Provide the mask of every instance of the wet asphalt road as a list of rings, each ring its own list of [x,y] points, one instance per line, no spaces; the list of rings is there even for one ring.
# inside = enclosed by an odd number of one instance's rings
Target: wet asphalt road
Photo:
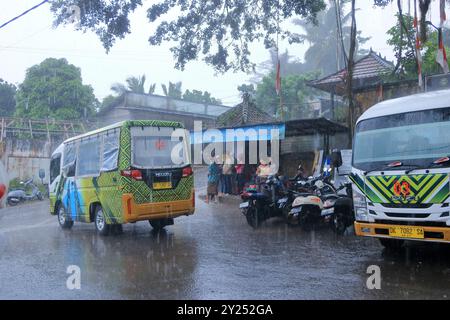
[[[247,225],[243,216],[231,201],[208,205],[197,199],[197,211],[193,216],[176,219],[174,226],[167,227],[165,232],[154,234],[147,222],[125,225],[121,234],[105,237],[97,236],[93,224],[76,223],[71,231],[59,229],[56,217],[48,215],[48,201],[32,203],[0,210],[0,298],[5,299],[419,299],[450,299],[450,246],[422,245],[411,245],[396,254],[386,252],[376,240],[358,238],[352,235],[336,236],[327,228],[308,233],[285,225],[281,220],[271,219],[258,230],[253,230]],[[370,290],[366,288],[367,268],[371,265],[378,265],[381,270],[381,290]],[[78,265],[81,271],[81,290],[68,290],[66,286],[68,265]]]

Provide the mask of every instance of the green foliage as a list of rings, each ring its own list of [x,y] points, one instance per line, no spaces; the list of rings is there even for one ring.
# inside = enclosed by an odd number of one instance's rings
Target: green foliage
[[[191,90],[186,90],[182,96],[183,100],[200,103],[209,104],[215,104],[219,105],[223,103],[220,100],[215,98],[211,96],[211,94],[207,91],[202,92],[202,91],[193,89],[195,90],[189,91]]]
[[[25,79],[23,83],[19,85],[16,97],[17,104],[15,114],[15,116],[19,117],[40,119],[49,117],[62,120],[79,119],[92,116],[98,106],[98,102],[94,96],[93,89],[90,85],[83,85],[81,75],[80,69],[68,63],[66,59],[60,59],[48,58],[39,64],[33,66],[27,70]]]
[[[443,71],[436,61],[436,56],[438,49],[438,32],[434,31],[429,34],[427,42],[425,42],[424,47],[423,61],[422,70],[425,75],[439,73]],[[450,50],[446,45],[445,48],[448,57]],[[443,31],[445,33],[449,33],[450,31],[448,28]],[[450,68],[449,59],[447,59],[448,64]]]
[[[240,93],[242,97],[246,94],[248,94],[250,99],[250,100],[254,100],[256,95],[256,90],[254,85],[252,84],[243,84],[239,86],[238,85],[237,89]]]
[[[305,104],[310,100],[321,95],[321,93],[311,87],[307,86],[307,82],[318,77],[316,73],[307,73],[309,74],[295,75],[289,75],[281,79],[281,97],[285,112],[284,119],[309,117],[310,110]],[[275,81],[276,75],[274,71],[268,75],[257,85],[256,92],[256,105],[264,111],[271,115],[280,116],[280,98],[277,94],[275,88]]]
[[[295,16],[303,18],[309,21],[316,22],[317,14],[325,8],[325,0],[250,0],[246,1],[238,0],[215,0],[209,1],[187,0],[159,0],[148,8],[148,18],[151,24],[158,22],[155,33],[149,38],[150,45],[159,45],[165,42],[175,43],[171,50],[176,61],[175,66],[182,70],[189,61],[196,60],[201,56],[219,72],[224,72],[231,69],[238,70],[250,70],[255,66],[250,60],[249,43],[262,39],[267,49],[275,46],[277,34],[291,42],[300,41],[290,31],[281,28],[279,22],[284,20],[288,20]],[[55,25],[70,24],[70,12],[66,9],[74,4],[79,6],[81,10],[80,30],[92,30],[97,33],[106,50],[110,49],[117,38],[124,38],[130,31],[130,14],[138,7],[142,5],[142,0],[112,0],[108,1],[94,0],[61,0],[52,2],[51,9],[55,16]]]
[[[14,114],[16,105],[15,98],[14,99],[16,92],[17,89],[15,85],[7,82],[2,79],[0,79],[0,116],[11,116]]]
[[[402,27],[400,21],[398,13],[397,15],[397,21],[396,25],[389,29],[387,32],[388,37],[387,44],[393,47],[394,54],[399,64],[400,73],[405,73],[405,74],[417,72],[417,67],[415,53],[415,30],[413,24],[413,17],[408,15],[403,14],[403,24],[407,30],[401,33],[400,31]]]
[[[400,26],[398,21],[396,25],[389,29],[387,33],[389,37],[387,41],[387,44],[393,47],[394,52],[397,59],[401,58],[400,65],[400,71],[396,76],[400,75],[401,77],[410,78],[417,77],[417,66],[415,48],[415,30],[413,24],[413,17],[407,15],[403,15],[404,21],[409,39],[413,39],[412,41],[408,41],[405,32],[403,39],[400,39]],[[421,52],[422,56],[422,72],[424,75],[442,72],[441,71],[440,67],[436,62],[436,56],[438,48],[438,32],[427,27],[427,40],[423,45]],[[444,43],[448,43],[448,37],[450,33],[450,29],[443,29],[444,39]],[[445,46],[447,54],[449,51],[449,47]],[[400,49],[401,48],[402,55],[400,58]]]
[[[102,109],[109,106],[115,102],[117,98],[117,97],[113,95],[109,95],[105,97],[104,97],[101,104],[100,109]]]

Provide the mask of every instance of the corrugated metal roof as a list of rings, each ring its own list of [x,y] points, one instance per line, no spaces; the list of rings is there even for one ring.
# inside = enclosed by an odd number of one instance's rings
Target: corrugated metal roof
[[[361,84],[365,83],[370,84],[379,81],[382,75],[392,72],[394,68],[394,64],[386,60],[372,51],[368,54],[354,63],[353,80]],[[322,90],[328,91],[334,87],[340,87],[337,89],[344,87],[344,79],[345,79],[347,70],[345,68],[335,73],[327,76],[321,79],[309,82],[311,86],[318,88]]]

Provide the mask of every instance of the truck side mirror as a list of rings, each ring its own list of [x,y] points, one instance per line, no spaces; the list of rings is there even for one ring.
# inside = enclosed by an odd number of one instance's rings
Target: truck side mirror
[[[340,150],[335,149],[335,150],[332,151],[331,157],[331,161],[334,167],[340,168],[338,167],[342,166],[342,155]]]

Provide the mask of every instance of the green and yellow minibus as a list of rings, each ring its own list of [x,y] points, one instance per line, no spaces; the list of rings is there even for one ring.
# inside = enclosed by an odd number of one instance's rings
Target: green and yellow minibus
[[[147,220],[155,230],[173,224],[173,219],[180,216],[193,214],[195,209],[194,177],[190,159],[189,136],[181,123],[168,121],[146,120],[133,120],[122,122],[106,127],[66,140],[53,152],[50,164],[50,213],[57,216],[61,228],[72,228],[74,221],[87,222],[94,222],[97,230],[101,235],[108,235],[113,226],[120,226],[125,223]]]

